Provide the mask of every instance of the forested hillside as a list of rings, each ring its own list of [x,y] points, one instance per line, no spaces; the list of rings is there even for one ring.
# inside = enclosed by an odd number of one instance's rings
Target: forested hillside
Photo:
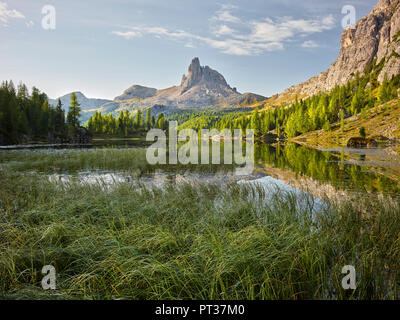
[[[383,65],[377,65],[374,61],[363,75],[355,74],[355,79],[342,86],[336,86],[331,92],[318,94],[303,100],[297,100],[291,104],[284,104],[259,111],[255,109],[250,116],[246,114],[220,116],[204,115],[192,119],[182,124],[179,128],[215,128],[221,130],[226,128],[231,129],[254,129],[257,137],[274,130],[279,135],[285,133],[287,137],[295,137],[304,133],[320,129],[331,130],[331,125],[338,121],[342,122],[353,115],[364,114],[370,109],[394,99],[398,98],[398,93],[400,86],[400,75],[394,76],[390,79],[385,78],[381,85],[378,81],[377,77]]]
[[[25,84],[20,84],[16,89],[12,81],[5,81],[0,87],[0,145],[15,144],[40,141],[41,142],[61,143],[70,142],[79,142],[85,134],[85,129],[80,127],[80,123],[79,118],[81,110],[75,94],[71,94],[71,101],[68,113],[66,117],[60,99],[55,108],[49,104],[47,95],[34,87],[30,93]]]
[[[102,115],[100,112],[96,112],[89,120],[87,126],[88,130],[93,134],[114,135],[126,137],[132,135],[148,131],[152,128],[163,129],[167,129],[167,122],[165,121],[164,114],[158,114],[157,118],[151,115],[151,110],[147,109],[144,115],[140,109],[134,113],[127,111],[119,113],[119,117],[115,117],[111,114]]]
[[[56,133],[66,135],[67,131],[64,112],[59,104],[55,109],[49,105],[47,95],[41,92],[37,88],[33,88],[30,94],[25,84],[20,84],[16,89],[11,81],[9,82],[3,82],[0,88],[0,144],[18,143],[34,139],[47,139],[49,133]]]

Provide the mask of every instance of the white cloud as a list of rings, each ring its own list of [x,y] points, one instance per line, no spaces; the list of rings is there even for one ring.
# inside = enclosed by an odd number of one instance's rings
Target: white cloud
[[[214,34],[218,37],[229,35],[231,35],[235,33],[235,30],[226,25],[221,25],[217,27],[217,28],[214,32]]]
[[[315,20],[295,19],[288,17],[281,18],[276,21],[268,18],[260,22],[252,22],[252,29],[251,38],[256,41],[264,41],[268,42],[273,41],[279,41],[279,42],[292,39],[298,35],[305,35],[322,32],[328,30],[333,29],[335,25],[335,20],[331,15],[319,20]]]
[[[252,30],[249,36],[252,41],[261,42],[280,42],[286,40],[294,35],[293,31],[289,28],[280,26],[275,23],[270,19],[266,19],[261,22],[251,22],[251,26]]]
[[[7,3],[3,2],[0,2],[0,22],[5,26],[9,25],[8,24],[9,19],[24,19],[25,17],[22,13],[14,9],[8,9],[8,7]]]
[[[123,32],[119,31],[113,31],[111,33],[124,38],[128,40],[135,37],[140,37],[141,35],[141,33],[140,32],[130,31]]]
[[[237,9],[237,6],[232,5],[228,4],[222,4],[221,7],[210,20],[215,21],[223,22],[236,23],[241,23],[241,19],[235,16],[230,12],[234,9]]]
[[[249,56],[262,54],[263,52],[267,52],[283,50],[283,45],[277,42],[265,43],[256,43],[242,40],[238,40],[230,39],[222,41],[210,40],[207,39],[205,42],[209,44],[212,47],[218,49],[224,53],[234,55],[245,55]]]
[[[307,40],[309,41],[305,41],[302,45],[303,48],[316,48],[320,46],[316,43],[316,42],[312,40]]]
[[[239,23],[242,21],[237,17],[233,16],[229,11],[224,11],[219,13],[218,13],[216,17],[216,20],[224,22]]]
[[[160,38],[164,37],[183,42],[184,47],[192,47],[199,43],[205,44],[226,54],[235,55],[259,55],[267,52],[284,50],[286,43],[298,43],[298,45],[307,48],[314,48],[319,45],[311,40],[306,41],[300,44],[299,39],[334,28],[335,24],[335,20],[332,15],[327,16],[319,19],[294,19],[290,17],[283,17],[275,19],[266,18],[258,21],[251,21],[248,23],[242,23],[240,19],[231,15],[231,11],[237,7],[230,5],[222,5],[220,10],[210,19],[211,35],[205,36],[190,33],[183,30],[172,30],[162,27],[137,26],[131,27],[129,31],[114,31],[113,33],[128,39],[147,34]],[[241,22],[232,28],[229,24]]]
[[[318,19],[314,20],[308,20],[300,19],[296,20],[289,18],[285,18],[279,25],[284,28],[286,27],[293,30],[300,32],[309,33],[321,32],[323,31],[332,29],[335,25],[335,20],[333,15],[329,15],[319,20]]]
[[[322,19],[322,24],[323,24],[325,28],[332,28],[336,22],[334,16],[332,15],[330,15]]]
[[[135,37],[140,37],[145,34],[155,35],[157,38],[163,37],[162,36],[175,38],[178,39],[192,38],[194,35],[188,33],[182,30],[170,31],[163,27],[136,26],[131,28],[127,31],[115,31],[111,32],[111,33],[124,38],[128,40]]]

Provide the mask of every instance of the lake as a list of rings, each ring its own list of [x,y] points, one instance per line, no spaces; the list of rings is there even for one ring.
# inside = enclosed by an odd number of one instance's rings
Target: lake
[[[256,143],[254,149],[256,165],[253,172],[244,177],[236,177],[232,168],[221,170],[217,169],[194,172],[193,165],[186,170],[181,165],[177,171],[174,166],[160,166],[153,171],[138,178],[141,183],[154,183],[158,185],[169,182],[184,182],[195,183],[199,182],[220,183],[226,183],[232,181],[261,179],[268,176],[281,182],[285,185],[308,191],[316,196],[340,196],[351,193],[357,193],[382,194],[396,196],[400,194],[400,159],[399,155],[387,149],[378,148],[374,149],[357,149],[341,148],[318,150],[304,146],[290,143],[273,145]],[[39,162],[46,158],[46,154],[67,154],[78,152],[105,150],[133,151],[144,149],[151,144],[141,139],[115,139],[113,140],[95,140],[91,146],[39,145],[2,147],[0,154],[3,158],[2,162],[13,161],[20,161],[26,159],[24,155],[40,154],[42,158],[33,160]],[[53,174],[50,169],[45,169],[53,181],[60,181],[81,180],[86,183],[93,183],[99,180],[106,185],[134,180],[131,174],[127,174],[125,167],[119,168],[118,164],[110,168],[94,168],[89,165],[81,170],[71,172],[66,168],[57,168]],[[265,179],[260,181],[266,184]]]

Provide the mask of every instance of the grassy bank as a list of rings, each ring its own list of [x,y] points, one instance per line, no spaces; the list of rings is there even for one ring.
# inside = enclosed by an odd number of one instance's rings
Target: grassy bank
[[[359,137],[359,128],[364,127],[367,133],[367,137],[376,139],[379,143],[380,136],[392,139],[400,139],[400,109],[399,100],[397,99],[387,103],[384,105],[372,108],[366,111],[365,114],[361,114],[345,119],[343,132],[342,132],[340,122],[332,124],[331,131],[323,130],[319,130],[306,133],[293,139],[294,142],[300,142],[310,146],[318,147],[337,146],[346,146],[348,141],[352,137]],[[394,147],[400,154],[400,148],[398,145]]]
[[[186,186],[169,186],[163,189],[136,187],[128,183],[121,183],[110,189],[105,190],[98,186],[73,183],[67,186],[50,183],[45,175],[31,172],[22,173],[0,170],[0,294],[1,298],[79,299],[306,299],[399,298],[397,283],[400,275],[400,209],[398,203],[384,200],[361,199],[343,204],[331,204],[331,208],[313,214],[311,208],[296,209],[292,195],[277,194],[272,202],[264,203],[265,195],[261,188],[233,184],[225,187],[210,185]],[[41,289],[41,268],[49,263],[57,269],[57,291],[50,292]],[[349,264],[354,265],[357,271],[357,290],[349,292],[341,289],[342,267]]]

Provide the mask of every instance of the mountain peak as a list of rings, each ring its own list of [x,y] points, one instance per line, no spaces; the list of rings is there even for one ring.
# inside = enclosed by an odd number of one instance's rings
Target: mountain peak
[[[78,97],[88,98],[80,91],[76,91],[71,93],[72,94],[73,93]]]
[[[195,57],[191,61],[188,68],[187,75],[183,75],[182,80],[180,85],[158,90],[136,85],[129,88],[120,96],[115,98],[115,102],[120,104],[122,109],[137,108],[142,108],[143,106],[158,105],[181,108],[186,107],[213,107],[234,106],[238,105],[245,100],[264,100],[265,97],[254,95],[250,96],[240,94],[235,88],[231,88],[221,74],[207,66],[201,66],[199,58]]]
[[[133,85],[124,91],[122,95],[115,97],[115,101],[129,100],[130,99],[136,98],[143,99],[155,96],[157,91],[157,89],[153,88],[151,88],[139,85]]]
[[[198,57],[194,57],[196,58],[193,58],[189,66],[188,71],[189,73],[193,72],[197,72],[201,70],[200,61]]]
[[[198,57],[194,57],[191,62],[188,69],[188,75],[182,77],[182,81],[180,86],[181,90],[181,95],[188,91],[194,87],[198,86],[202,86],[207,89],[213,90],[220,88],[227,89],[233,91],[231,87],[227,83],[224,77],[218,72],[214,70],[207,66],[204,67],[200,65],[200,61]]]
[[[304,82],[289,88],[280,94],[275,96],[275,100],[271,100],[271,104],[277,101],[281,101],[289,102],[293,101],[298,97],[309,97],[318,93],[331,91],[337,85],[343,85],[355,78],[357,72],[362,75],[375,61],[376,65],[382,64],[378,70],[378,75],[377,80],[381,83],[386,75],[389,78],[400,73],[400,43],[397,38],[400,33],[400,0],[379,0],[374,9],[367,15],[361,19],[351,28],[346,28],[343,32],[341,39],[341,48],[337,60],[324,72]]]
[[[186,76],[184,75],[182,79],[181,85],[182,89],[182,93],[186,91],[196,84],[201,81],[202,77],[203,69],[200,64],[200,61],[198,57],[194,57],[196,58],[193,58],[188,68],[188,75]]]

